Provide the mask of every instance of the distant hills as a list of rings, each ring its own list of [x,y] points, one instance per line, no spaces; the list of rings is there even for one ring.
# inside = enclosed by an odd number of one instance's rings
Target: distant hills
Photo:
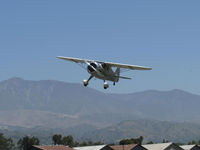
[[[90,140],[92,139],[96,141],[101,141],[111,143],[119,142],[122,139],[137,137],[142,136],[144,137],[144,143],[151,141],[159,143],[162,142],[163,139],[168,140],[172,142],[185,143],[187,144],[190,141],[194,140],[199,141],[200,139],[200,126],[199,124],[187,123],[181,123],[164,121],[148,120],[140,120],[142,119],[138,120],[123,121],[118,124],[108,127],[102,129],[98,129],[85,135],[85,137],[89,137],[91,138],[87,140]]]
[[[38,81],[34,81],[24,80],[20,78],[13,78],[0,82],[0,129],[10,129],[11,127],[28,128],[33,129],[40,128],[57,129],[68,132],[73,131],[79,138],[84,135],[88,135],[87,138],[90,138],[91,132],[105,139],[109,139],[105,133],[112,133],[112,139],[118,140],[114,136],[119,137],[123,136],[124,137],[129,136],[129,134],[140,135],[148,135],[146,139],[151,139],[156,140],[158,136],[162,137],[166,135],[159,133],[169,133],[168,138],[173,139],[173,136],[179,138],[177,133],[182,133],[188,137],[191,132],[193,137],[198,137],[193,134],[193,129],[196,131],[200,122],[200,95],[192,94],[181,90],[161,91],[152,90],[141,92],[126,94],[106,94],[90,88],[86,88],[79,84],[68,83],[57,81],[48,80]],[[83,134],[79,129],[84,126],[86,130],[88,125],[89,128]],[[161,122],[163,121],[173,121],[175,125],[170,126],[170,122]],[[189,124],[184,122],[198,123],[196,124]],[[189,128],[185,129],[184,127],[192,127],[189,131]],[[145,130],[139,129],[139,127],[147,129]],[[157,129],[159,134],[155,134]],[[152,120],[162,120],[160,121],[154,121]],[[127,120],[132,120],[127,123]],[[128,131],[129,128],[132,131]]]

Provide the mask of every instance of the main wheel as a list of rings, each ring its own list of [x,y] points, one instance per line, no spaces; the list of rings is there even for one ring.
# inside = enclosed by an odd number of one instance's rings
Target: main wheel
[[[107,89],[109,86],[107,82],[104,82],[104,89]]]
[[[87,80],[83,80],[83,85],[86,87],[88,85],[88,81]]]

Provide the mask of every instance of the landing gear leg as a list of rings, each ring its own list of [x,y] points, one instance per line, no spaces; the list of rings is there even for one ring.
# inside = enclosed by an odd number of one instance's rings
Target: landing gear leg
[[[115,86],[115,82],[113,82],[114,87]]]
[[[93,77],[92,75],[91,75],[88,80],[83,80],[83,85],[86,86],[87,86],[89,82]]]

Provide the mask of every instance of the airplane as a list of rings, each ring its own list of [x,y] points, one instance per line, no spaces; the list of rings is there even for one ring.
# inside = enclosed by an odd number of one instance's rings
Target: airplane
[[[83,85],[86,86],[87,86],[90,80],[94,77],[100,79],[104,81],[104,89],[106,89],[110,86],[109,85],[105,80],[113,82],[113,85],[116,85],[114,84],[120,80],[118,79],[131,79],[131,78],[123,76],[120,75],[120,73],[121,69],[136,70],[152,70],[152,68],[141,66],[134,65],[124,64],[109,62],[104,62],[92,60],[83,59],[70,57],[57,56],[56,58],[62,59],[67,61],[71,61],[80,64],[86,64],[87,67],[86,68],[90,76],[88,79],[89,80],[83,80]],[[113,68],[116,68],[116,70],[113,70]]]

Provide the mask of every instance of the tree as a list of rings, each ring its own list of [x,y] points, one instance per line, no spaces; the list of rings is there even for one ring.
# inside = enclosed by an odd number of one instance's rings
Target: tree
[[[22,138],[21,138],[18,142],[17,144],[19,149],[22,150],[30,150],[33,144],[34,145],[39,145],[40,143],[39,139],[33,136],[33,137],[26,136]]]
[[[83,146],[88,146],[97,145],[101,145],[105,144],[101,142],[97,142],[87,141],[89,142],[84,141],[81,143],[78,142],[73,139],[72,135],[64,136],[63,139],[61,134],[56,134],[52,136],[52,140],[54,145],[66,145],[70,147]]]
[[[74,141],[72,136],[71,135],[63,137],[62,142],[63,145],[68,145],[69,147],[73,147],[74,145]]]
[[[54,145],[61,145],[62,143],[62,135],[60,134],[55,134],[54,136],[53,134],[52,140]]]
[[[141,135],[139,138],[135,138],[134,140],[134,138],[128,139],[124,139],[119,142],[120,145],[135,144],[140,144],[141,146],[143,139],[143,138]]]
[[[75,141],[73,147],[75,147],[79,146],[79,142]]]
[[[192,142],[188,142],[188,145],[192,145],[199,144],[194,140],[190,141]]]
[[[147,144],[153,144],[153,142],[151,141],[149,142],[145,143]]]
[[[169,141],[165,139],[163,139],[162,143],[168,143]]]
[[[104,143],[102,142],[95,142],[91,145],[104,145]]]
[[[87,146],[87,142],[84,141],[81,143],[80,144],[79,146]]]
[[[0,134],[0,150],[14,150],[15,148],[15,146],[12,139],[10,138],[5,138],[3,134],[1,132]]]

